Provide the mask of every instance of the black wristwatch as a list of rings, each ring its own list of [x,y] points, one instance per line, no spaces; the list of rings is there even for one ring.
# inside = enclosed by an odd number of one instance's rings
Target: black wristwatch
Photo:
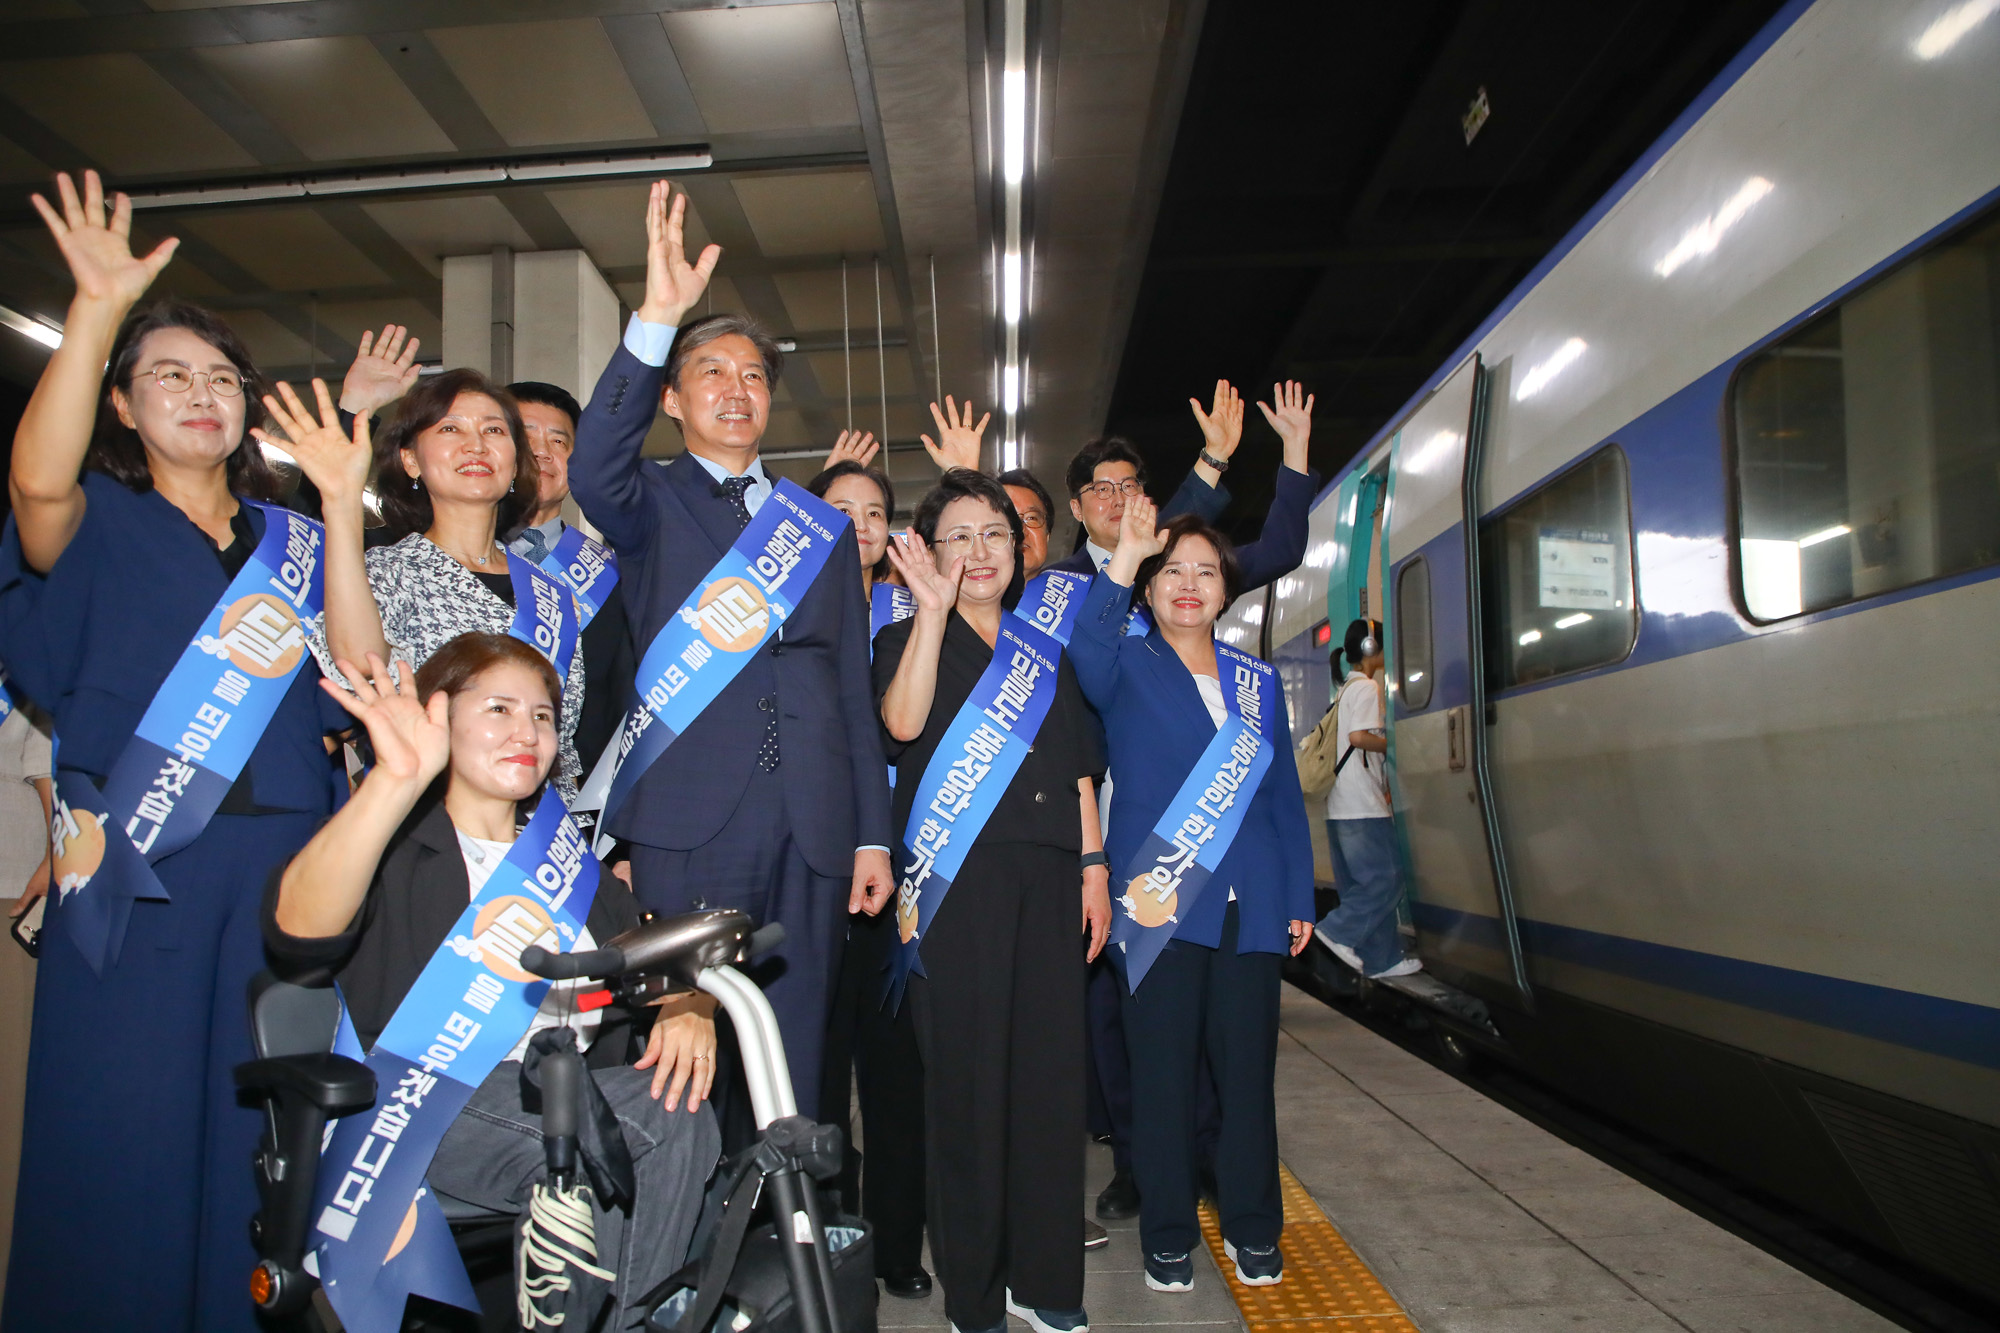
[[[1230,465],[1229,460],[1216,458],[1204,448],[1200,453],[1199,461],[1207,464],[1213,468],[1219,473],[1226,472]]]
[[[1080,868],[1086,869],[1098,866],[1108,867],[1108,857],[1103,850],[1083,853],[1080,858]]]

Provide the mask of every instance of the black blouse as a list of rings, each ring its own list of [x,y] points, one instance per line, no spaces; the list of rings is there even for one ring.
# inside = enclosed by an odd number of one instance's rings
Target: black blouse
[[[1025,843],[1081,852],[1081,826],[1077,781],[1083,777],[1099,778],[1104,770],[1099,727],[1065,657],[1061,662],[1056,695],[1027,756],[980,835],[979,844]],[[882,729],[885,754],[896,767],[892,826],[899,840],[906,829],[922,774],[952,721],[991,661],[994,650],[954,609],[941,646],[934,700],[924,728],[917,740],[902,744]],[[915,625],[914,617],[885,627],[874,641],[873,678],[879,718],[880,703],[892,682]]]

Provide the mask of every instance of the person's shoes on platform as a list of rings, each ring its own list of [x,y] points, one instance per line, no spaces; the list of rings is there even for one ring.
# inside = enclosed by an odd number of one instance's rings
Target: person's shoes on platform
[[[1098,1219],[1108,1221],[1129,1219],[1138,1215],[1140,1208],[1140,1195],[1131,1171],[1118,1171],[1096,1199],[1095,1210]]]
[[[1313,932],[1316,939],[1333,954],[1343,964],[1358,974],[1365,974],[1365,968],[1358,954],[1350,947],[1335,940],[1324,927],[1316,925]]]
[[[1086,1216],[1083,1220],[1083,1249],[1088,1250],[1100,1248],[1108,1245],[1109,1233],[1101,1224]]]
[[[1027,1307],[1016,1302],[1010,1288],[1007,1293],[1007,1308],[1010,1313],[1024,1320],[1038,1333],[1089,1333],[1089,1320],[1085,1310],[1053,1310]]]
[[[1282,1278],[1283,1258],[1278,1246],[1274,1244],[1266,1246],[1239,1246],[1225,1240],[1225,1255],[1235,1263],[1235,1275],[1238,1281],[1248,1286],[1266,1286],[1278,1284]]]
[[[1370,979],[1376,980],[1406,976],[1422,971],[1422,961],[1418,958],[1413,956],[1404,958],[1399,962],[1384,970],[1370,975]]]
[[[927,1297],[933,1289],[933,1277],[920,1265],[895,1270],[880,1275],[885,1291],[891,1295],[907,1299],[921,1299]]]
[[[1190,1253],[1168,1254],[1147,1254],[1145,1261],[1145,1282],[1150,1289],[1163,1292],[1184,1292],[1192,1289],[1193,1266]]]

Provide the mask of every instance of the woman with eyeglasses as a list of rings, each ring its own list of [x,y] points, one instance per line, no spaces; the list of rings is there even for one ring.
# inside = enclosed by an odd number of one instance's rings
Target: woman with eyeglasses
[[[1215,641],[1214,626],[1242,587],[1232,543],[1193,514],[1160,525],[1154,504],[1142,494],[1126,503],[1116,551],[1087,594],[1070,646],[1084,695],[1103,718],[1114,783],[1108,852],[1118,901],[1111,958],[1123,981],[1122,1016],[1132,1077],[1132,1156],[1141,1205],[1140,1232],[1147,1286],[1167,1293],[1190,1290],[1199,1235],[1194,1172],[1195,1096],[1205,1050],[1220,1102],[1221,1121],[1215,1159],[1221,1232],[1239,1282],[1272,1285],[1283,1278],[1274,1084],[1281,964],[1311,938],[1313,864],[1282,692],[1270,666]],[[1143,637],[1122,632],[1135,599],[1150,607],[1155,629]]]
[[[258,1205],[250,1167],[261,1119],[235,1102],[231,1068],[250,1057],[246,985],[264,963],[257,921],[264,878],[303,845],[331,806],[333,772],[324,736],[340,724],[302,640],[320,539],[316,525],[271,505],[278,481],[250,433],[262,382],[239,338],[214,314],[173,300],[133,310],[171,258],[176,242],[134,254],[127,197],[107,200],[97,174],[56,178],[58,203],[33,197],[77,285],[62,335],[19,423],[10,467],[11,517],[0,545],[0,651],[12,683],[52,714],[59,741],[54,878],[41,939],[4,1329],[254,1330],[245,1281],[255,1261],[245,1224]],[[108,1219],[117,1219],[115,1245],[101,1243]]]
[[[422,380],[403,398],[395,418],[371,447],[367,416],[356,418],[352,437],[343,431],[326,388],[316,381],[318,421],[287,385],[266,406],[306,476],[320,491],[328,538],[326,612],[311,641],[325,674],[344,685],[334,662],[406,661],[418,669],[443,643],[468,632],[511,633],[539,647],[564,679],[559,756],[552,784],[569,803],[584,773],[574,740],[585,688],[579,617],[567,587],[506,548],[536,512],[539,471],[522,443],[527,436],[514,396],[473,369],[459,369]],[[371,486],[394,544],[364,549],[364,493]]]
[[[1094,724],[1066,659],[1052,675],[1021,645],[1041,640],[1011,613],[1023,596],[1021,521],[1000,482],[976,472],[953,468],[919,505],[912,534],[892,540],[888,555],[918,603],[915,615],[883,630],[875,643],[874,674],[887,752],[897,768],[892,826],[904,833],[897,908],[907,967],[912,947],[917,968],[906,983],[924,1066],[931,1240],[949,1319],[961,1333],[1002,1329],[1011,1311],[1042,1333],[1085,1330],[1080,1199],[1084,1180],[1084,957],[1076,942],[1081,922],[1094,957],[1105,941],[1110,911],[1092,783],[1103,767]],[[1014,731],[1006,752],[1019,766],[997,791],[979,785],[1001,765],[994,729],[1003,721]],[[926,864],[944,864],[941,821],[950,821],[961,860],[941,888]],[[1030,698],[1047,712],[1030,727]],[[998,664],[1006,682],[998,690],[988,668]]]

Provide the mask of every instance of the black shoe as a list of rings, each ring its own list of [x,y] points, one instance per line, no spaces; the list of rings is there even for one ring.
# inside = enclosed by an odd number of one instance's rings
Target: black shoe
[[[884,1287],[888,1294],[907,1299],[924,1299],[932,1292],[933,1278],[921,1265],[881,1275]]]
[[[1118,1171],[1097,1198],[1095,1208],[1096,1216],[1102,1220],[1124,1220],[1137,1216],[1140,1210],[1140,1195],[1130,1171]]]

